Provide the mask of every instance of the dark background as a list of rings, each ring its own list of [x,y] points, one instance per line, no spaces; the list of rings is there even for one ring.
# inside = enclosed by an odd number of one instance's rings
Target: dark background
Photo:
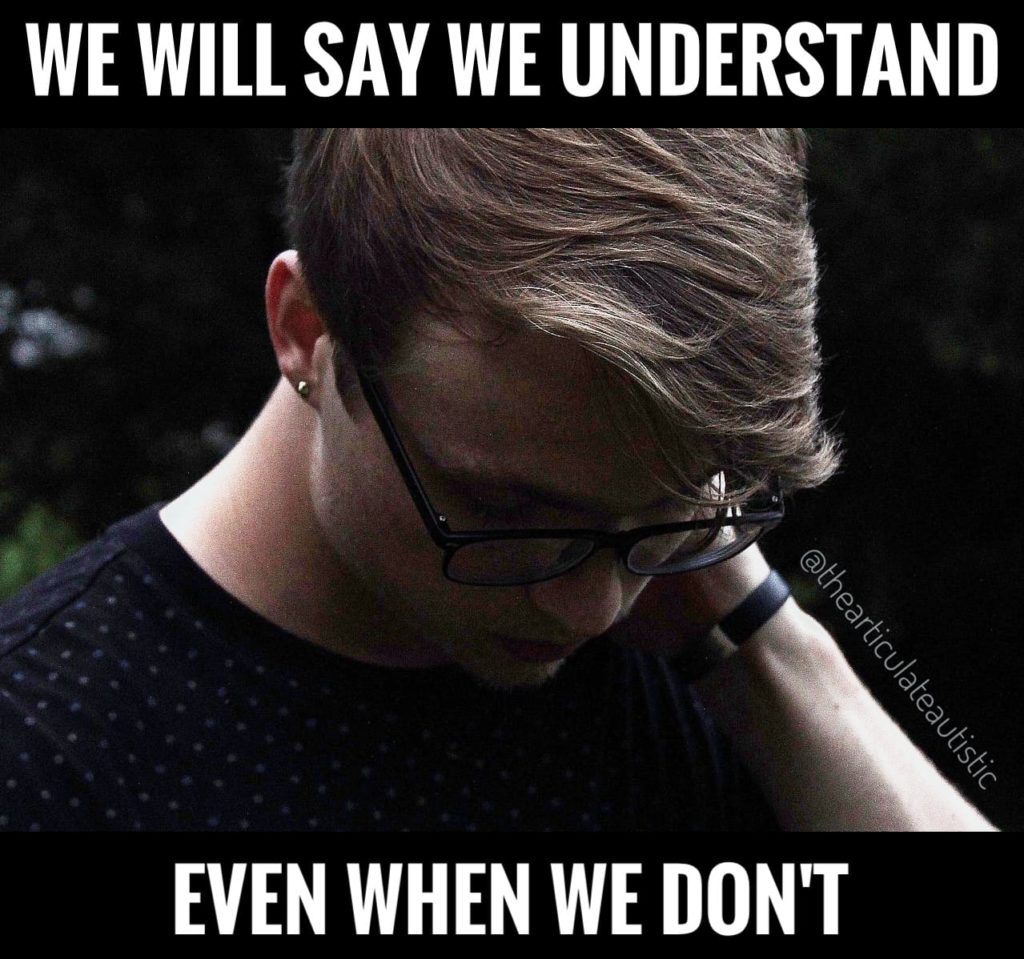
[[[827,623],[862,678],[915,741],[981,810],[1003,828],[1024,828],[1021,682],[1021,529],[1018,503],[1022,399],[1021,313],[1024,306],[1024,135],[1020,130],[813,130],[809,181],[822,264],[820,331],[826,358],[824,409],[845,439],[844,471],[823,489],[797,495],[785,523],[767,540],[766,553],[791,581],[802,604]],[[277,379],[263,320],[262,285],[271,258],[284,245],[279,224],[280,176],[291,134],[284,130],[32,130],[0,133],[0,599],[117,519],[156,500],[173,498],[217,461],[249,423]],[[839,565],[844,586],[872,618],[884,620],[899,656],[918,659],[914,669],[952,722],[968,726],[999,779],[982,791],[798,561],[812,547]]]

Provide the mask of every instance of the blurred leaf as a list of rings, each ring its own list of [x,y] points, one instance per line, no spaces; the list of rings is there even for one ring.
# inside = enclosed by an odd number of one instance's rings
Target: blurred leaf
[[[59,517],[45,504],[36,502],[31,504],[23,513],[16,525],[12,535],[0,541],[0,601],[11,595],[35,577],[58,563],[81,545],[80,539],[73,528]]]

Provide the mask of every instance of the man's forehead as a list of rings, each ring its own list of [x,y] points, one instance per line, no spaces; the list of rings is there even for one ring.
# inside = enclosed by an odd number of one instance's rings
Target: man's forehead
[[[443,466],[473,468],[495,475],[548,478],[566,492],[577,488],[582,493],[607,492],[610,500],[620,495],[641,503],[660,489],[634,451],[639,447],[647,464],[656,462],[653,450],[640,434],[627,444],[611,422],[608,411],[609,395],[598,360],[573,341],[534,329],[511,329],[482,322],[473,328],[421,317],[409,335],[396,373],[387,379],[397,413],[430,457]]]

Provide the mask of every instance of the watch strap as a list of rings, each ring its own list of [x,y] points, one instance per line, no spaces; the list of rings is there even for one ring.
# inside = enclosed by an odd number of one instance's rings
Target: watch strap
[[[732,642],[739,645],[746,641],[777,612],[791,595],[790,587],[777,570],[772,570],[763,582],[741,602],[739,606],[720,621],[717,628]]]

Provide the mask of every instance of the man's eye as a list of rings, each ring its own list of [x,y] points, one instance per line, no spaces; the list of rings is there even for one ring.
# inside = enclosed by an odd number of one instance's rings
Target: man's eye
[[[477,501],[473,504],[473,508],[481,515],[492,517],[497,517],[510,515],[515,511],[513,507],[507,505],[503,506],[488,502],[481,501]]]
[[[594,525],[580,516],[569,514],[533,501],[519,501],[505,502],[490,500],[477,500],[471,507],[476,521],[485,526],[498,526],[506,528],[572,528]]]
[[[470,505],[475,514],[485,519],[493,520],[520,519],[528,513],[528,505],[524,503],[501,503],[490,500],[471,500]]]
[[[671,501],[660,504],[643,516],[643,525],[655,525],[663,523],[669,523],[688,522],[698,518],[703,518],[704,514],[695,509],[692,505],[685,502]],[[708,516],[713,516],[713,512],[709,512]]]

